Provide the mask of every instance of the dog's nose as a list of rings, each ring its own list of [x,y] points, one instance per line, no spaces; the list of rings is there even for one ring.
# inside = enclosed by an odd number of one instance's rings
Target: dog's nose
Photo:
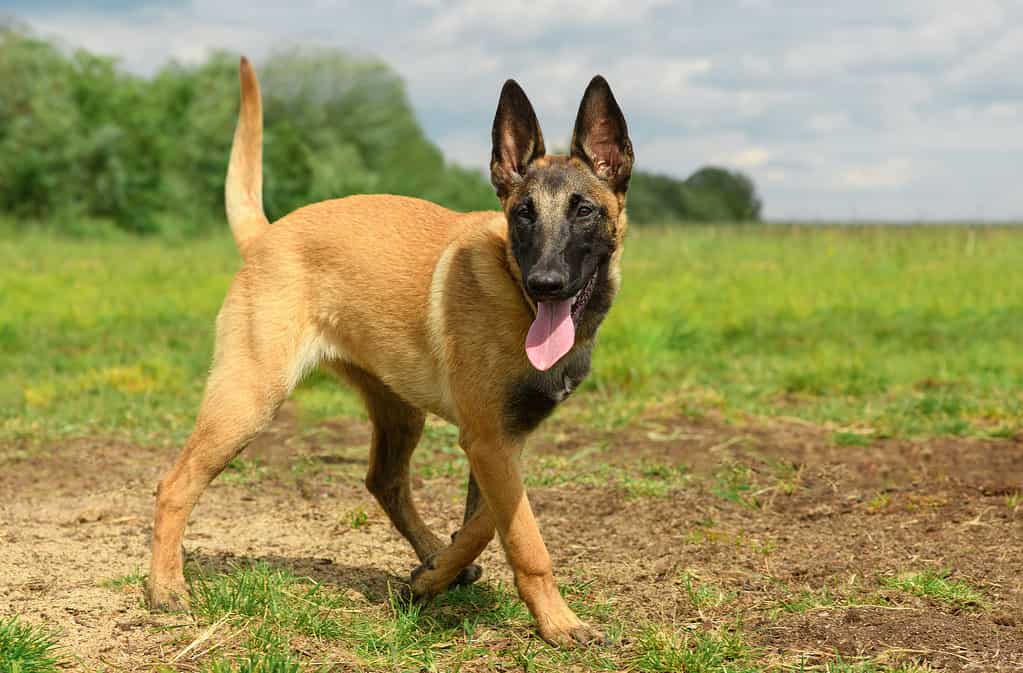
[[[558,294],[563,291],[567,282],[567,277],[564,273],[554,270],[544,270],[540,271],[534,271],[529,274],[527,281],[527,288],[532,295],[539,296],[546,296]]]

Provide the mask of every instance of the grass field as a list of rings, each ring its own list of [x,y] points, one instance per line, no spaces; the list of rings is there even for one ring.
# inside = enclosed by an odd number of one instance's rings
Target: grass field
[[[1023,272],[1023,233],[1007,229],[915,228],[775,228],[636,230],[628,244],[622,294],[605,327],[583,401],[565,411],[606,427],[621,424],[648,405],[672,406],[695,416],[714,409],[728,415],[785,415],[834,425],[840,437],[879,436],[1013,434],[1023,416]],[[122,435],[143,441],[177,443],[188,433],[212,351],[212,321],[239,260],[230,238],[176,244],[128,239],[83,243],[34,235],[0,242],[0,438],[36,439],[97,433]],[[328,378],[313,377],[296,396],[303,416],[311,422],[332,416],[361,413],[353,397]]]
[[[239,260],[230,238],[177,242],[120,238],[86,242],[29,234],[0,238],[0,673],[121,670],[286,673],[304,671],[614,671],[904,673],[1023,668],[1023,526],[1023,230],[988,228],[769,228],[634,229],[624,261],[624,287],[601,335],[590,380],[532,441],[526,479],[567,600],[583,615],[608,631],[612,646],[568,653],[543,646],[513,588],[497,543],[484,553],[485,580],[420,607],[401,604],[392,590],[414,565],[410,551],[362,486],[369,428],[354,397],[331,379],[313,375],[275,425],[213,484],[193,518],[186,543],[193,606],[190,614],[152,615],[142,605],[153,485],[190,428],[212,350],[212,321]],[[466,468],[451,427],[431,419],[415,462],[416,494],[429,524],[445,532],[460,518]]]

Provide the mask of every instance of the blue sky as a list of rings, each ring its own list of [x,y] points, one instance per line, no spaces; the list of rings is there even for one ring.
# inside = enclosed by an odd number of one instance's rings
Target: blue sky
[[[402,74],[427,133],[453,159],[470,166],[484,167],[489,155],[489,129],[499,88],[506,77],[517,77],[535,104],[550,145],[566,138],[584,85],[598,71],[608,78],[626,114],[641,168],[684,177],[700,165],[716,162],[753,175],[772,219],[1023,219],[1023,190],[1017,186],[1023,157],[1023,2],[1015,0],[904,0],[900,2],[785,0],[635,0],[491,1],[339,2],[296,0],[287,3],[181,0],[79,2],[3,0],[0,10],[65,43],[119,56],[127,69],[148,74],[170,59],[187,63],[202,60],[210,49],[225,48],[259,59],[274,49],[299,45],[332,46],[383,58]]]

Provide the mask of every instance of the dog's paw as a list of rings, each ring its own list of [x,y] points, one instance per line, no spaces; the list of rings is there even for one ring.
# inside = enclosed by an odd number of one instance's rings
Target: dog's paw
[[[168,583],[150,583],[147,587],[146,595],[150,610],[156,612],[172,612],[187,611],[189,607],[189,597],[187,587],[182,579],[180,582]]]
[[[476,564],[472,564],[462,569],[454,579],[445,581],[440,575],[431,557],[411,572],[409,583],[413,599],[417,602],[422,603],[427,602],[434,597],[455,586],[468,586],[479,580],[482,576],[482,567]]]
[[[549,644],[560,648],[569,649],[580,647],[605,645],[609,642],[606,634],[601,630],[575,619],[574,623],[557,625],[548,622],[539,624],[540,635]]]
[[[434,597],[447,588],[443,586],[438,586],[433,577],[436,573],[432,556],[411,571],[408,583],[408,599],[412,602],[421,604],[429,602]]]
[[[388,581],[388,590],[392,606],[404,608],[420,602],[417,598],[410,582],[402,581],[396,578],[396,581]]]
[[[482,567],[477,564],[471,564],[461,570],[459,574],[455,579],[451,586],[468,586],[475,583],[482,577],[483,573]]]

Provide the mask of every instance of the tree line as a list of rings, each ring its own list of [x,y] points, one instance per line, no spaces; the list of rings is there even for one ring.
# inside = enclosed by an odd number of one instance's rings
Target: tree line
[[[40,222],[86,235],[103,221],[132,232],[188,235],[223,226],[223,179],[237,112],[237,58],[225,53],[214,54],[203,64],[187,67],[171,62],[148,79],[123,71],[114,59],[80,50],[68,51],[17,26],[0,26],[0,212],[22,223]],[[483,173],[451,163],[425,135],[416,118],[399,75],[385,63],[336,50],[292,51],[276,53],[259,65],[265,106],[264,204],[271,221],[306,203],[350,194],[379,192],[419,196],[458,210],[494,209],[498,203]],[[630,220],[636,224],[702,221],[743,221],[759,219],[761,205],[752,181],[742,174],[707,166],[685,180],[639,172],[632,177],[629,204]]]

